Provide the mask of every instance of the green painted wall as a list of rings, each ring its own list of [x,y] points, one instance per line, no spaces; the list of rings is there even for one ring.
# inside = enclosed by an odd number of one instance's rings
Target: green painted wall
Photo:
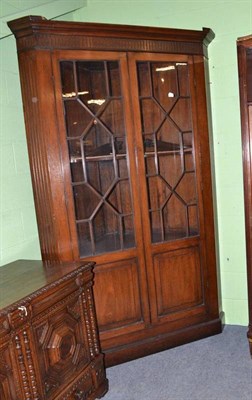
[[[5,22],[26,15],[41,15],[49,19],[64,13],[64,16],[56,19],[72,20],[71,7],[75,9],[86,4],[86,0],[54,0],[45,4],[45,0],[29,0],[25,1],[15,0],[0,0],[0,266],[19,258],[36,259],[41,259],[38,236],[31,183],[23,115],[15,39]]]
[[[24,127],[22,107],[15,42],[13,36],[0,40],[0,148],[0,166],[1,164],[0,177],[0,223],[1,265],[18,258],[40,258],[40,254],[37,235],[37,230],[29,169]]]
[[[248,325],[245,246],[241,150],[236,41],[237,37],[252,34],[252,0],[217,1],[213,0],[186,1],[174,0],[89,0],[86,7],[73,14],[73,20],[159,26],[190,29],[200,29],[204,26],[214,30],[216,37],[209,47],[210,67],[210,79],[213,125],[213,160],[215,168],[216,218],[217,226],[222,306],[226,316],[226,323]],[[0,185],[1,197],[0,223],[1,227],[1,252],[0,265],[18,258],[36,258],[40,257],[27,156],[14,40],[10,37],[0,41],[0,86],[0,119],[1,181]]]

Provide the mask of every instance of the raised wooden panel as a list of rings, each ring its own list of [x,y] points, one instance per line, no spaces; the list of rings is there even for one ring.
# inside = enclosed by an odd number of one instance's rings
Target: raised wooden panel
[[[158,316],[161,317],[174,313],[185,310],[198,306],[203,303],[203,294],[202,281],[198,247],[177,250],[169,253],[164,253],[154,256],[154,268],[156,288],[157,302]]]
[[[131,258],[130,260],[115,262],[114,263],[101,265],[95,269],[95,274],[94,293],[97,312],[97,318],[100,331],[123,327],[142,321],[142,314],[139,287],[138,265],[137,260]]]
[[[71,296],[65,299],[55,307],[48,309],[48,318],[43,320],[42,324],[35,328],[36,342],[39,343],[37,350],[39,356],[40,366],[43,378],[43,384],[48,399],[53,399],[57,393],[58,387],[62,387],[67,380],[71,377],[73,369],[77,371],[87,366],[90,361],[90,355],[88,351],[88,342],[86,330],[81,317],[82,313],[80,299],[76,292],[73,298]]]

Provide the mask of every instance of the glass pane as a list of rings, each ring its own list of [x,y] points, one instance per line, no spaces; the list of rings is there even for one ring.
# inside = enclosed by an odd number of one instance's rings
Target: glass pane
[[[193,144],[193,140],[192,133],[191,131],[187,132],[182,132],[184,133],[182,135],[183,139],[184,148],[188,149],[192,149]]]
[[[153,89],[153,95],[159,104],[166,112],[169,111],[175,100],[178,95],[178,86],[176,68],[174,63],[162,62],[164,63],[152,63],[151,68],[152,73]]]
[[[189,205],[189,204],[197,202],[196,201],[196,191],[195,178],[195,174],[193,173],[186,173],[182,178],[177,186],[176,191],[184,202]]]
[[[131,214],[132,212],[130,193],[130,186],[128,180],[122,180],[117,183],[114,187],[111,193],[108,198],[108,201],[113,207],[117,212],[119,214]]]
[[[151,96],[152,91],[151,90],[151,81],[149,78],[149,72],[150,74],[149,67],[149,63],[143,62],[144,63],[139,62],[137,65],[138,72],[138,76],[139,94],[140,97],[147,97]]]
[[[94,233],[95,241],[96,253],[103,253],[109,251],[113,251],[120,250],[121,248],[120,223],[119,225],[120,220],[117,214],[112,211],[111,208],[104,204],[96,215],[93,221]]]
[[[95,114],[99,109],[105,102],[107,97],[109,96],[107,84],[106,67],[105,69],[106,64],[101,61],[84,61],[76,63],[77,77],[78,87],[78,91],[80,98],[91,111]]]
[[[141,100],[141,109],[142,127],[142,131],[146,134],[151,133],[157,130],[165,117],[165,115],[161,108],[151,99],[145,99]]]
[[[163,216],[165,231],[165,236],[166,240],[173,240],[179,238],[184,237],[188,235],[188,231],[187,212],[185,204],[174,194],[170,198],[163,210]]]
[[[123,104],[121,99],[115,99],[117,100],[112,100],[108,103],[106,107],[100,116],[100,119],[110,132],[116,135],[117,136],[122,136],[125,134],[124,123]]]
[[[132,216],[126,216],[122,218],[123,227],[124,235],[124,240],[127,248],[135,245],[134,238],[134,221]]]
[[[152,210],[158,210],[162,208],[169,197],[171,193],[167,184],[160,176],[154,176],[156,177],[152,177],[148,178],[148,184],[149,204],[149,208]]]
[[[172,119],[176,124],[182,133],[183,130],[184,131],[192,131],[191,114],[190,99],[182,98],[180,98],[172,110],[170,114],[170,116]]]
[[[100,161],[98,160],[94,162],[88,162],[86,165],[87,182],[101,195],[105,195],[109,188],[111,188],[115,179],[115,173],[114,168],[113,161]],[[102,180],[101,178],[102,175]]]
[[[91,254],[93,253],[92,242],[90,233],[91,229],[90,228],[90,224],[87,222],[77,223],[77,233],[79,240],[79,248],[80,254]]]
[[[172,121],[166,118],[163,122],[159,129],[157,131],[157,143],[158,151],[162,152],[167,151],[180,150],[181,135],[179,130],[174,124]]]
[[[184,168],[186,172],[194,171],[195,169],[195,164],[193,148],[192,137],[192,132],[186,132],[182,135],[184,154]]]
[[[69,140],[68,143],[71,170],[72,182],[83,182],[84,180],[84,175],[82,162],[81,149],[81,144],[80,140]]]
[[[178,75],[179,92],[180,96],[190,96],[189,80],[189,76],[187,64],[185,63],[176,63],[176,64]]]
[[[112,155],[112,145],[113,137],[111,133],[107,130],[97,121],[92,128],[84,135],[83,140],[83,145],[84,153],[85,157],[92,157],[107,156]]]
[[[78,185],[73,187],[73,190],[75,205],[76,216],[77,220],[90,219],[98,206],[100,202],[100,196],[96,193],[89,187],[86,185]]]
[[[145,161],[146,175],[148,176],[152,176],[157,174],[156,161],[156,159],[152,156],[147,156],[145,157]]]
[[[198,217],[197,206],[189,206],[188,209],[189,228],[190,235],[196,235],[199,233],[198,224]]]
[[[120,64],[116,61],[102,61],[91,60],[87,61],[67,61],[61,62],[62,86],[67,136],[73,186],[73,192],[80,256],[85,256],[126,249],[135,246],[134,219],[131,196],[131,188],[129,178],[124,106],[121,90]],[[71,93],[65,97],[64,93]]]
[[[194,166],[194,158],[192,152],[193,151],[186,151],[184,154],[184,159],[185,171],[187,172],[194,171],[195,167]]]
[[[159,172],[160,174],[169,185],[170,187],[175,188],[175,187],[181,178],[181,177],[183,173],[183,161],[180,156],[180,154],[175,153],[168,156],[165,154],[166,155],[161,155],[158,157],[159,163]]]
[[[150,219],[151,231],[152,243],[155,243],[160,242],[164,240],[163,236],[163,232],[159,229],[162,225],[162,219],[161,221],[162,213],[159,211],[152,211],[154,212],[150,212]]]
[[[65,101],[65,114],[67,129],[67,133],[68,137],[80,137],[85,132],[85,128],[92,122],[92,117],[85,108],[79,101],[75,100],[69,100]]]
[[[153,155],[154,151],[155,153],[156,144],[156,140],[155,135],[144,135],[143,138],[144,142],[144,146],[145,156],[149,155]]]
[[[62,91],[62,97],[65,98],[71,98],[75,96],[76,96],[75,82],[74,77],[74,65],[72,61],[65,61],[63,64],[62,62],[60,66],[61,71]]]
[[[120,73],[119,65],[120,64],[116,61],[110,61],[112,62],[107,62],[108,75],[108,79],[110,95],[112,97],[120,97],[121,95]]]
[[[128,169],[127,160],[124,158],[120,158],[120,160],[119,158],[117,162],[118,164],[118,174],[119,178],[128,178],[129,174],[128,176]]]
[[[191,113],[191,105],[189,79],[189,71],[187,63],[163,61],[165,62],[137,62],[137,67],[139,87],[139,101],[141,116],[144,153],[145,159],[146,179],[149,203],[149,212],[152,241],[154,243],[187,237],[198,232],[198,213],[193,141],[193,131]]]

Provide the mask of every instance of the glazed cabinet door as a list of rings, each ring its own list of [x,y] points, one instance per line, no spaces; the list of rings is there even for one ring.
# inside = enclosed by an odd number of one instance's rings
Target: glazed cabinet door
[[[69,221],[75,258],[85,258],[96,261],[94,293],[100,334],[103,340],[109,340],[110,336],[118,337],[122,334],[143,329],[149,318],[146,285],[145,269],[139,201],[136,180],[134,140],[129,92],[129,86],[127,58],[125,53],[63,51],[54,53],[54,69],[57,107],[59,118],[59,131],[61,136],[62,158],[64,166],[66,200],[68,205]]]
[[[200,110],[196,98],[197,85],[203,85],[203,59],[197,61],[201,66],[201,71],[195,71],[193,57],[180,55],[146,54],[135,53],[129,55],[134,123],[138,163],[138,183],[142,197],[141,209],[148,282],[152,324],[160,324],[174,322],[184,319],[183,324],[199,321],[204,319],[207,312],[207,272],[205,248],[205,209],[211,198],[211,191],[206,195],[207,186],[203,188],[201,157],[209,165],[208,151],[204,155],[200,140],[207,140],[207,127],[200,125],[203,116],[197,114],[205,112],[205,100],[201,105]],[[211,254],[208,263],[215,265],[215,255]],[[204,205],[203,190],[208,203]],[[208,229],[213,230],[212,222]],[[209,173],[203,178],[208,180]],[[207,212],[211,213],[211,205]]]

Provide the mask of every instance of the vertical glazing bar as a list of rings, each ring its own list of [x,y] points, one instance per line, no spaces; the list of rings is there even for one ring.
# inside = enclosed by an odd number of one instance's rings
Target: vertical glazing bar
[[[120,247],[122,251],[124,247],[123,229],[122,216],[122,215],[119,215],[119,231],[120,243]]]
[[[92,254],[95,255],[95,238],[94,236],[93,221],[91,220],[88,221],[89,225],[90,236],[91,242]]]
[[[160,213],[160,217],[161,227],[160,225],[161,231],[161,235],[162,241],[165,241],[165,230],[164,225],[163,212],[163,208],[161,208],[159,212]]]

